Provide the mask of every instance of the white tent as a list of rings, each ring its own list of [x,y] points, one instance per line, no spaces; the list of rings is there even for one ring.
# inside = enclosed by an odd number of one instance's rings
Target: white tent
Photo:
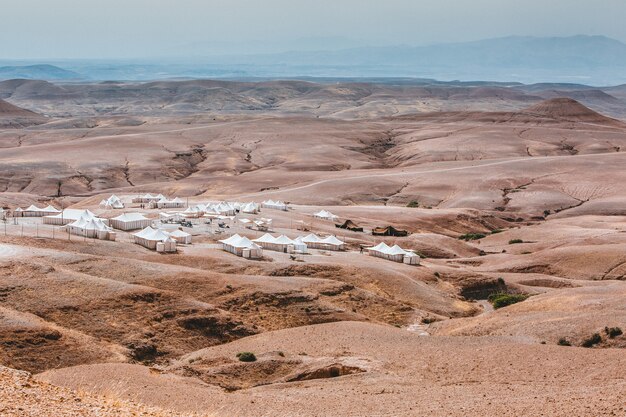
[[[282,235],[276,238],[269,234],[265,234],[259,238],[252,241],[258,244],[265,249],[287,253],[292,253],[295,249],[295,242],[286,236]]]
[[[267,200],[262,203],[262,207],[264,208],[275,209],[285,211],[289,210],[287,206],[284,202],[280,201]]]
[[[301,239],[309,248],[318,249],[330,250],[337,251],[345,249],[345,242],[338,239],[334,236],[329,236],[325,238],[321,238],[314,234],[309,234]]]
[[[106,225],[100,218],[85,216],[65,226],[66,229],[69,233],[90,238],[95,238],[105,240],[115,240],[116,235],[112,228]]]
[[[154,195],[148,193],[137,197],[132,200],[133,203],[148,203],[155,202],[163,198],[165,198],[162,194]]]
[[[339,218],[337,216],[330,212],[325,210],[322,210],[312,215],[316,218],[318,218],[324,220],[329,220],[333,221]]]
[[[419,264],[420,260],[419,256],[411,251],[407,251],[403,249],[397,245],[390,247],[383,242],[371,248],[368,248],[368,252],[370,255],[396,262],[409,264],[414,265]]]
[[[44,224],[61,225],[66,225],[75,221],[83,217],[88,218],[95,218],[97,217],[94,213],[89,210],[73,209],[66,209],[58,214],[44,216],[42,220]],[[109,220],[101,219],[103,223],[107,224]]]
[[[169,232],[169,235],[179,243],[186,244],[191,244],[192,242],[192,235],[188,233],[181,230],[175,230],[171,232]]]
[[[154,206],[158,208],[182,208],[185,206],[185,202],[181,199],[177,197],[172,200],[168,200],[168,199],[162,196],[163,197],[156,201],[151,202],[151,206]]]
[[[147,218],[141,213],[125,213],[111,219],[110,220],[110,225],[115,228],[121,230],[129,230],[142,229],[152,225],[152,220]]]
[[[253,202],[249,202],[241,207],[240,210],[243,213],[252,214],[256,214],[260,212],[260,208],[259,204]]]
[[[377,245],[373,247],[367,248],[368,253],[369,255],[384,258],[384,256],[390,248],[386,243],[382,242]]]
[[[167,232],[149,227],[146,228],[137,233],[133,234],[135,243],[150,249],[156,250],[158,252],[176,252],[176,240],[171,237]]]
[[[4,220],[6,217],[6,211],[2,208],[0,206],[0,220]]]
[[[194,207],[188,207],[188,208],[181,213],[181,214],[187,218],[196,218],[201,217],[205,213],[202,211],[198,209],[200,208]]]
[[[238,256],[251,259],[257,259],[262,257],[262,251],[261,247],[252,242],[247,237],[243,237],[237,234],[236,234],[226,239],[218,241],[223,244],[223,249]]]
[[[306,243],[303,242],[302,237],[296,237],[298,238],[294,239],[294,250],[301,253],[306,253],[308,248],[306,244]]]
[[[331,235],[321,240],[319,243],[325,246],[324,249],[335,250],[335,251],[344,250],[345,248],[345,242],[342,241],[335,237],[336,236]]]
[[[115,195],[111,195],[109,198],[100,202],[100,206],[105,208],[108,209],[123,209],[124,205],[120,199]]]
[[[41,217],[60,213],[60,211],[50,205],[44,208],[40,208],[34,205],[31,205],[25,209],[17,208],[15,211],[14,217]]]

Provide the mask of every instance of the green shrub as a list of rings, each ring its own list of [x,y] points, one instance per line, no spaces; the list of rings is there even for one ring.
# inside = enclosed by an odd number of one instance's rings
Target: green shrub
[[[411,200],[407,205],[407,207],[412,208],[418,208],[419,206],[419,202],[414,200]]]
[[[239,352],[241,353],[237,353],[236,357],[240,360],[238,361],[247,362],[253,362],[257,360],[257,359],[254,353],[250,352]]]
[[[508,241],[509,244],[518,244],[523,243],[525,242],[521,239],[513,239]]]
[[[521,302],[527,299],[530,296],[527,294],[515,294],[499,293],[489,295],[488,300],[493,305],[494,309],[497,309]]]
[[[610,328],[609,327],[605,327],[605,332],[609,338],[613,339],[623,334],[623,333],[622,329],[618,327],[614,327]]]
[[[469,241],[477,240],[482,239],[486,237],[486,235],[482,233],[466,233],[468,234],[461,235],[459,238],[460,240]]]
[[[583,341],[581,345],[581,346],[586,348],[590,348],[602,342],[602,338],[601,338],[600,334],[596,333],[591,336]]]
[[[497,229],[493,230],[489,233],[493,234],[497,234],[502,232],[504,231],[500,229]]]
[[[571,342],[570,342],[565,338],[560,338],[557,343],[558,345],[563,346],[571,346]]]

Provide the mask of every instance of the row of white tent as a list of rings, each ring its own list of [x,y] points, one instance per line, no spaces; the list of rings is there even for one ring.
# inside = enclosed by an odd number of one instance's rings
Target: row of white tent
[[[230,237],[230,238],[218,241],[223,244],[223,249],[227,251],[246,258],[258,258],[262,256],[261,249],[276,251],[287,253],[306,253],[308,248],[338,251],[345,249],[345,242],[341,241],[335,236],[320,237],[314,234],[310,234],[306,236],[292,239],[284,235],[276,237],[268,233],[258,238],[251,240],[237,234]]]
[[[167,200],[167,198],[163,195],[162,194],[154,195],[147,193],[148,194],[141,195],[137,197],[132,199],[133,204],[134,203],[147,203],[156,202],[163,199]]]
[[[307,245],[303,241],[301,236],[293,240],[284,235],[275,237],[268,233],[266,234],[252,241],[260,246],[264,249],[288,253],[300,252],[301,253],[306,253],[307,249]]]
[[[289,209],[288,208],[287,204],[279,200],[277,201],[269,200],[265,200],[267,201],[262,202],[261,206],[264,208],[274,209],[279,210],[286,211]]]
[[[100,207],[107,209],[123,209],[124,205],[120,198],[113,194],[107,199],[102,200],[100,203]]]
[[[367,249],[369,254],[373,256],[385,259],[396,262],[408,264],[413,265],[418,265],[420,262],[420,257],[412,251],[405,250],[397,245],[391,247],[383,242],[373,247]]]
[[[24,209],[19,207],[14,210],[13,217],[41,217],[59,213],[61,211],[57,209],[50,205],[44,208],[40,208],[34,205],[30,205],[30,206]]]
[[[180,230],[168,231],[153,228],[149,226],[138,232],[133,234],[134,242],[149,249],[155,250],[158,252],[175,252],[178,243],[191,244],[191,236],[190,234]]]

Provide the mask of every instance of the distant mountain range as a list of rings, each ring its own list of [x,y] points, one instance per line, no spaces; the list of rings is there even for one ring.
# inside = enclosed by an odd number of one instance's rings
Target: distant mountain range
[[[53,80],[70,80],[84,78],[79,74],[53,65],[43,64],[36,65],[14,66],[0,66],[0,79],[30,79]]]
[[[545,38],[529,37],[510,37],[470,42],[417,46],[363,47],[337,50],[303,51],[246,55],[227,55],[187,58],[169,58],[134,61],[65,61],[51,65],[10,66],[0,68],[0,79],[21,78],[52,80],[88,79],[97,80],[148,80],[172,78],[287,78],[310,77],[349,78],[368,77],[402,77],[433,78],[443,80],[473,80],[512,81],[525,83],[552,82],[560,83],[567,82],[595,85],[612,85],[626,83],[626,44],[603,36],[582,36]]]

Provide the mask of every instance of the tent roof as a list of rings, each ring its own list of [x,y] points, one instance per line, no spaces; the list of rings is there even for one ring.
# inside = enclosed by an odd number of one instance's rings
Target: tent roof
[[[116,217],[112,218],[112,220],[122,221],[123,222],[127,222],[143,220],[150,220],[143,215],[144,214],[138,213],[124,213]]]
[[[276,238],[274,238],[271,234],[267,233],[265,234],[259,238],[253,240],[254,242],[265,243],[276,243]]]
[[[285,245],[293,244],[294,242],[293,240],[288,237],[284,235],[282,235],[275,239],[275,243],[280,244],[287,244]]]
[[[173,237],[185,237],[190,236],[192,235],[188,233],[177,229],[171,232],[169,232],[169,235]]]
[[[302,241],[306,243],[309,242],[320,242],[322,239],[316,235],[312,233],[302,238]]]
[[[346,243],[336,238],[335,236],[331,235],[321,240],[320,242],[325,244],[329,244],[335,246],[342,245]]]
[[[391,248],[384,242],[382,242],[377,245],[368,249],[368,250],[381,252],[386,253]]]
[[[407,253],[406,251],[397,245],[392,246],[387,252],[387,254],[392,255],[406,255]]]

